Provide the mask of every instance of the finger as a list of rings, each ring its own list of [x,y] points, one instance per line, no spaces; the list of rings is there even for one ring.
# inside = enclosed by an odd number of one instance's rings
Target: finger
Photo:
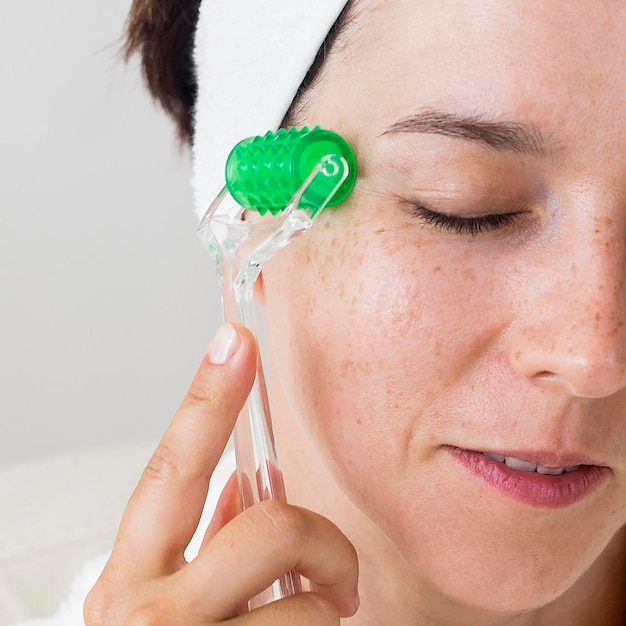
[[[219,330],[195,376],[190,388],[145,470],[128,504],[121,523],[112,559],[123,559],[127,571],[147,577],[170,573],[182,566],[184,549],[191,539],[199,520],[208,489],[209,479],[223,451],[238,414],[246,399],[254,378],[256,366],[256,348],[251,333],[243,327],[224,324]]]
[[[335,606],[338,613],[343,616],[353,615],[358,605],[358,560],[353,546],[335,525],[325,518],[312,512],[276,501],[266,501],[254,506],[236,517],[216,534],[194,561],[177,574],[177,586],[184,591],[190,605],[202,615],[218,621],[236,616],[238,607],[268,587],[287,571],[294,569],[310,580],[314,589]]]
[[[200,550],[229,522],[241,512],[241,508],[239,494],[239,487],[236,472],[233,472],[226,484],[219,498],[213,515],[204,535]]]
[[[327,600],[314,593],[303,593],[282,599],[225,622],[225,626],[263,626],[271,624],[273,626],[340,626],[340,617],[335,606]]]

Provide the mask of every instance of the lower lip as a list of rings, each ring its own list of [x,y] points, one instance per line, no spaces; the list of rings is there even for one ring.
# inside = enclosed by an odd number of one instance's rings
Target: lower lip
[[[505,463],[490,459],[480,452],[465,450],[453,447],[446,447],[453,457],[459,461],[465,468],[484,483],[517,500],[533,506],[552,508],[562,508],[581,500],[595,491],[612,471],[607,467],[583,465],[573,472],[564,472],[559,475],[543,475],[536,472],[525,472],[511,469]]]

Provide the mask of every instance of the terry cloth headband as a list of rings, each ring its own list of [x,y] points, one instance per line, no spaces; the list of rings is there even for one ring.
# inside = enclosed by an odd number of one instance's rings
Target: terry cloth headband
[[[348,0],[203,0],[200,6],[194,53],[198,88],[195,114],[193,160],[193,180],[196,214],[201,217],[224,184],[224,167],[230,150],[242,139],[277,129],[283,119],[326,36]]]

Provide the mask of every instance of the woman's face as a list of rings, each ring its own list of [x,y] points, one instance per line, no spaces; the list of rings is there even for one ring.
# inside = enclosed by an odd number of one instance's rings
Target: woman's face
[[[561,594],[586,571],[626,520],[626,97],[626,2],[589,0],[530,3],[522,1],[362,0],[344,43],[329,60],[304,115],[304,121],[337,130],[354,145],[360,169],[357,187],[350,202],[322,214],[312,231],[291,244],[264,273],[263,297],[277,382],[285,399],[346,493],[388,535],[419,574],[449,595],[493,610],[517,610],[542,605]],[[511,469],[481,453],[486,451],[553,468],[591,464],[555,477]]]

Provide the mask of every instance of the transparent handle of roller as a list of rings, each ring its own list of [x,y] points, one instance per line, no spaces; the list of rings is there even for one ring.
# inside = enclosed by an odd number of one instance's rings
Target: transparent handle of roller
[[[356,170],[354,155],[346,142],[336,134],[316,128],[311,131],[306,129],[284,131],[242,141],[232,151],[226,166],[226,185],[210,206],[199,226],[199,235],[216,262],[221,291],[224,321],[236,321],[248,327],[258,341],[259,336],[253,296],[255,282],[264,266],[276,253],[309,228],[325,207],[339,203],[348,196],[354,185]],[[243,510],[267,499],[285,500],[285,490],[274,439],[261,353],[259,348],[256,375],[252,389],[238,418],[234,433],[236,461],[241,503]],[[249,610],[301,591],[300,577],[294,570],[285,574],[268,588],[249,602]],[[265,217],[245,220],[245,211],[254,211]]]

